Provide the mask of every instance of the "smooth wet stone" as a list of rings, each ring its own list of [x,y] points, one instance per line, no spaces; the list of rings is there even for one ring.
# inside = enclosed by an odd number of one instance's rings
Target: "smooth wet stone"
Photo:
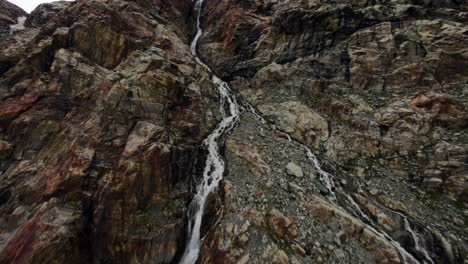
[[[319,189],[320,193],[323,195],[329,195],[330,193],[329,189],[319,181],[317,180],[313,180],[313,182],[316,188]]]

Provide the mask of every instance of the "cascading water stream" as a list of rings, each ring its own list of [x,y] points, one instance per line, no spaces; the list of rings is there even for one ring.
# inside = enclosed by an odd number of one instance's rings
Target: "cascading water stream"
[[[189,207],[188,214],[189,221],[188,228],[188,239],[186,248],[180,262],[182,264],[192,264],[196,262],[199,256],[201,241],[201,230],[202,220],[208,196],[217,189],[221,180],[222,180],[225,167],[224,161],[219,152],[219,146],[224,136],[233,129],[239,120],[241,106],[239,105],[235,96],[225,82],[214,75],[212,77],[213,84],[219,94],[220,102],[220,111],[222,115],[222,120],[216,127],[212,133],[204,140],[203,144],[208,152],[201,183],[197,187],[197,191]],[[306,155],[318,173],[319,179],[329,191],[328,200],[342,210],[347,212],[360,219],[368,229],[389,242],[399,253],[404,263],[420,263],[417,259],[389,235],[376,223],[365,214],[351,196],[341,189],[335,187],[332,175],[322,169],[318,160],[311,150],[305,145],[299,142],[305,149]],[[195,9],[197,16],[197,32],[191,44],[191,51],[197,63],[212,73],[209,67],[201,61],[196,52],[198,41],[202,33],[200,20],[204,0],[196,0]],[[427,263],[432,264],[433,262],[428,253],[420,244],[416,233],[411,227],[407,217],[397,212],[391,211],[403,218],[404,223],[404,227],[410,235],[415,245],[415,250],[421,254],[424,258],[423,263]],[[268,122],[247,102],[243,102],[244,107],[258,118],[264,125]],[[347,204],[340,203],[337,197],[337,194],[344,197]],[[291,142],[291,138],[288,133],[288,138]]]
[[[306,155],[318,174],[319,180],[329,192],[328,199],[333,205],[361,220],[367,228],[378,236],[386,240],[397,250],[401,257],[403,262],[411,264],[417,263],[421,263],[402,246],[399,242],[395,240],[386,232],[373,220],[366,215],[355,201],[353,197],[340,188],[336,187],[333,181],[334,176],[322,169],[320,163],[309,147],[299,141],[295,141],[303,147],[304,147]],[[385,208],[388,210],[402,218],[405,230],[409,233],[414,243],[414,249],[424,257],[423,263],[432,264],[434,263],[430,257],[428,251],[422,246],[416,233],[411,227],[408,218],[404,215],[388,208]],[[263,124],[267,123],[266,121],[254,107],[247,103],[246,109],[257,117]],[[349,205],[340,203],[336,194],[343,196]],[[287,133],[286,133],[288,140],[292,141],[291,136]],[[359,192],[363,192],[360,185],[358,185]]]
[[[319,180],[329,192],[328,199],[331,203],[342,210],[351,214],[361,220],[368,229],[380,237],[386,240],[397,250],[401,257],[403,262],[411,264],[420,262],[403,247],[399,242],[395,240],[388,234],[373,220],[366,215],[352,197],[340,188],[336,187],[333,181],[334,177],[329,173],[323,170],[319,161],[308,146],[300,142],[296,141],[299,144],[304,148],[307,157],[315,169],[319,177]],[[409,233],[414,243],[414,249],[424,257],[423,263],[432,264],[434,263],[430,257],[428,251],[422,246],[416,233],[411,227],[408,218],[404,215],[398,212],[385,208],[388,210],[402,218],[405,230]],[[259,114],[257,110],[247,103],[246,109],[257,117],[262,123],[267,124],[266,120]],[[337,198],[337,193],[345,198],[349,205],[341,204]],[[286,133],[288,140],[292,141],[291,136],[287,133]],[[358,185],[359,192],[363,192],[360,185]]]
[[[201,228],[203,216],[208,196],[217,189],[222,178],[225,168],[224,161],[219,152],[219,144],[225,134],[232,130],[239,120],[240,108],[236,98],[231,91],[228,85],[213,74],[212,79],[213,84],[217,91],[220,99],[220,111],[222,115],[222,119],[211,134],[204,140],[203,145],[208,152],[201,183],[197,187],[197,192],[189,206],[188,215],[189,220],[188,229],[188,242],[185,250],[180,262],[182,264],[190,264],[195,263],[199,255],[201,240]],[[200,21],[203,0],[197,0],[195,7],[197,15],[197,33],[191,44],[191,51],[197,63],[202,66],[210,72],[210,68],[200,60],[196,52],[198,40],[202,33]]]
[[[398,252],[402,258],[403,262],[412,264],[415,263],[420,263],[417,259],[406,250],[400,243],[395,240],[375,223],[375,221],[369,218],[361,209],[351,196],[341,189],[340,188],[336,188],[333,182],[333,176],[322,169],[317,158],[307,146],[303,145],[307,156],[318,173],[320,180],[330,192],[329,201],[339,208],[347,212],[360,219],[365,224],[368,229],[380,237],[388,241]],[[420,244],[416,233],[412,230],[407,217],[400,213],[390,210],[402,218],[404,222],[404,228],[411,236],[415,245],[415,250],[422,254],[424,257],[423,263],[434,264],[428,253]],[[340,204],[336,196],[336,192],[345,197],[346,201],[351,205],[351,208],[345,205]]]

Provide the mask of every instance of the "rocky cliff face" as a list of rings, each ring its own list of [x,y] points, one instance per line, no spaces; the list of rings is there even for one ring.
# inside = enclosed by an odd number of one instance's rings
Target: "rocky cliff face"
[[[304,157],[304,151],[298,146],[271,138],[286,133],[298,141],[314,147],[335,172],[336,185],[341,185],[368,215],[404,245],[405,241],[404,221],[397,215],[381,208],[381,205],[407,214],[426,229],[426,242],[436,263],[462,262],[466,255],[467,150],[468,104],[467,81],[468,5],[461,1],[226,1],[206,0],[204,15],[205,31],[201,41],[200,54],[217,74],[228,80],[235,91],[253,104],[272,125],[263,129],[277,131],[274,135],[259,133],[255,119],[245,121],[227,143],[227,158],[230,162],[230,171],[226,177],[227,191],[233,200],[226,200],[227,215],[213,231],[205,244],[204,262],[209,263],[218,258],[227,261],[318,263],[396,262],[394,249],[355,232],[363,229],[350,217],[336,212],[315,195],[317,174]],[[305,176],[287,175],[290,161],[301,166]],[[446,243],[453,245],[448,251],[439,246]]]
[[[198,45],[198,56],[220,77],[228,82],[240,101],[249,102],[255,109],[250,112],[246,103],[237,128],[221,143],[226,165],[222,187],[210,198],[203,223],[200,263],[463,263],[468,260],[468,208],[468,4],[457,0],[432,0],[348,1],[204,0],[202,15],[203,34]],[[196,26],[192,0],[137,0],[83,0],[42,5],[27,17],[25,30],[10,31],[10,27],[23,12],[7,2],[0,0],[1,25],[0,78],[0,263],[177,263],[186,245],[187,209],[204,163],[205,151],[200,145],[219,120],[218,98],[207,69],[197,64],[189,50]],[[253,112],[260,114],[268,122],[262,122]]]
[[[2,75],[0,81],[0,216],[0,263],[127,263],[170,262],[183,245],[185,234],[185,208],[190,196],[188,185],[192,169],[195,165],[199,144],[214,124],[216,103],[206,71],[194,63],[187,44],[192,34],[191,1],[77,1],[64,8],[37,8],[28,19],[30,27],[11,36],[11,45],[2,51]],[[43,11],[48,11],[47,19],[43,20]]]

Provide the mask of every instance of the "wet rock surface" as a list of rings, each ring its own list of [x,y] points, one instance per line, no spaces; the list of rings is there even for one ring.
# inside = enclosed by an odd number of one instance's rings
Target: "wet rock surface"
[[[218,192],[210,194],[203,219],[200,263],[428,263],[464,263],[468,261],[468,172],[468,6],[463,0],[419,1],[404,0],[376,1],[205,0],[202,13],[203,31],[198,48],[199,57],[221,78],[229,83],[244,108],[236,128],[221,141],[220,152],[225,158],[226,170]],[[83,0],[43,4],[29,15],[4,0],[0,0],[0,105],[0,263],[178,263],[187,242],[187,211],[207,157],[201,143],[221,119],[218,98],[207,70],[195,62],[189,47],[196,30],[192,0],[163,1]],[[10,31],[19,16],[27,16],[24,29]],[[244,102],[250,103],[267,122],[252,113]],[[315,153],[319,167],[309,154]]]

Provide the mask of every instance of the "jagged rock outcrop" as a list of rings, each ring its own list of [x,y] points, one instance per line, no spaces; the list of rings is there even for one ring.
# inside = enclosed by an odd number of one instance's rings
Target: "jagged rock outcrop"
[[[5,34],[10,32],[10,26],[15,24],[18,23],[18,18],[23,16],[27,16],[27,13],[23,10],[15,5],[5,0],[1,0],[0,3],[0,34],[5,35]]]
[[[28,16],[25,22],[25,26],[30,27],[39,27],[47,23],[51,19],[59,12],[66,8],[72,2],[66,1],[55,1],[57,2],[45,3],[41,4],[34,9]]]
[[[174,261],[185,241],[186,204],[190,198],[188,183],[198,152],[198,146],[212,126],[217,115],[213,91],[207,72],[193,61],[188,44],[193,33],[191,1],[104,1],[95,0],[43,5],[28,17],[28,28],[11,35],[22,43],[1,50],[2,70],[0,86],[0,263],[158,263]]]
[[[17,25],[26,19],[27,13],[23,10],[15,5],[5,0],[0,0],[0,45],[4,51],[0,55],[0,74],[5,73],[6,69],[12,66],[17,60],[12,59],[4,50],[18,43],[18,41],[11,33],[15,30],[11,27],[20,27],[25,25]],[[20,39],[24,39],[23,35]]]

